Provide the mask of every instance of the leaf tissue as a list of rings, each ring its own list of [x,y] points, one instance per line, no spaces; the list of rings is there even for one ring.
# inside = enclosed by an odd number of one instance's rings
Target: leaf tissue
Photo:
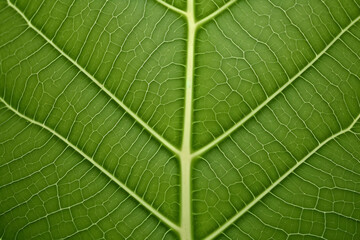
[[[360,239],[360,0],[77,0],[0,0],[0,239],[330,239]]]

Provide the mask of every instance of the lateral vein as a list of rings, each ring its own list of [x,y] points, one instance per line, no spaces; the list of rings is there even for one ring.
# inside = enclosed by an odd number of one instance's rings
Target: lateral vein
[[[147,209],[153,214],[166,224],[175,230],[179,232],[179,227],[171,221],[165,216],[156,209],[142,199],[142,198],[121,182],[113,175],[102,166],[96,162],[93,158],[90,157],[86,154],[80,149],[54,130],[42,123],[32,119],[21,113],[10,105],[2,98],[0,96],[0,102],[3,102],[5,106],[15,113],[15,114],[29,122],[42,128],[45,129],[57,137],[73,149],[90,162],[103,173],[116,183],[130,195]]]
[[[347,132],[351,130],[355,124],[359,121],[360,117],[360,115],[358,115],[348,127],[329,137],[310,152],[302,159],[298,162],[278,179],[266,189],[258,196],[251,201],[248,205],[235,215],[231,218],[224,224],[207,237],[206,236],[205,240],[209,240],[214,238],[222,232],[228,227],[232,224],[252,207],[257,203],[274,188],[279,185],[282,181],[292,173],[301,165],[321,148],[325,145],[330,141]]]
[[[268,104],[272,100],[277,96],[285,89],[290,85],[308,69],[335,43],[342,35],[360,19],[360,16],[355,19],[334,38],[319,54],[317,54],[315,58],[310,62],[293,77],[286,83],[275,92],[266,100],[259,105],[241,120],[233,126],[218,137],[200,149],[192,153],[192,157],[198,156],[204,153],[213,147],[227,137],[236,130],[240,127]]]
[[[172,10],[173,11],[185,16],[188,14],[184,11],[166,2],[162,0],[157,0],[157,2],[158,2],[164,6]]]
[[[73,64],[82,72],[89,78],[103,91],[109,96],[122,108],[136,121],[140,124],[150,133],[162,144],[175,154],[179,155],[180,151],[164,138],[145,122],[135,113],[129,108],[121,101],[91,74],[68,55],[61,49],[50,39],[45,35],[31,23],[29,19],[12,3],[8,0],[8,5],[11,7],[25,20],[29,27],[39,34],[42,37],[52,46],[63,56]]]
[[[205,23],[206,22],[214,18],[230,7],[230,6],[236,2],[236,0],[231,0],[212,13],[207,16],[196,22],[196,26],[198,27]]]

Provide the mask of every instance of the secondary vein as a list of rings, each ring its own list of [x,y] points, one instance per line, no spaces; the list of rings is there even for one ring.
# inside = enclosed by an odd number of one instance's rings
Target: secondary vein
[[[180,151],[169,142],[165,138],[159,134],[144,121],[121,101],[101,83],[92,75],[78,63],[68,55],[61,49],[50,39],[31,23],[29,19],[12,3],[8,0],[8,5],[11,7],[25,20],[29,27],[39,34],[42,37],[62,55],[74,65],[89,78],[103,91],[109,96],[122,108],[136,121],[150,133],[162,144],[175,154],[179,155]]]
[[[204,153],[219,143],[240,127],[251,118],[268,104],[272,100],[282,92],[286,88],[290,85],[315,63],[325,53],[326,53],[329,48],[350,28],[360,19],[360,15],[350,23],[346,28],[342,29],[338,35],[318,54],[315,57],[312,61],[311,61],[302,69],[285,84],[281,87],[275,92],[266,100],[259,105],[242,119],[237,123],[218,137],[209,143],[192,154],[192,158],[198,156]]]
[[[103,173],[116,183],[123,189],[131,196],[157,217],[163,222],[175,230],[179,232],[179,227],[171,221],[165,216],[156,209],[149,204],[129,188],[121,182],[112,174],[102,166],[99,164],[92,158],[86,154],[80,149],[68,140],[54,130],[42,123],[32,119],[21,113],[10,105],[4,99],[0,97],[0,102],[3,102],[5,106],[13,112],[20,117],[33,124],[45,129],[54,135],[65,143],[90,162]]]
[[[215,231],[205,238],[205,240],[209,240],[214,238],[222,232],[231,225],[244,214],[264,197],[273,189],[277,186],[286,178],[308,159],[313,155],[320,149],[330,141],[347,132],[351,131],[351,130],[355,124],[359,121],[360,117],[360,115],[358,115],[348,127],[329,137],[321,143],[293,166],[259,195],[255,198],[245,207],[231,218],[224,224],[219,228],[215,230]]]

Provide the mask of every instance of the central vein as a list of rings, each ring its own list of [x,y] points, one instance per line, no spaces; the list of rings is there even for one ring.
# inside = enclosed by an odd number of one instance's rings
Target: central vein
[[[188,28],[187,51],[186,74],[185,99],[184,119],[184,123],[182,143],[182,148],[180,153],[181,175],[181,186],[182,190],[181,197],[181,239],[191,239],[191,177],[191,132],[193,92],[194,64],[194,45],[195,39],[196,25],[194,15],[194,4],[193,0],[187,0],[187,20]]]

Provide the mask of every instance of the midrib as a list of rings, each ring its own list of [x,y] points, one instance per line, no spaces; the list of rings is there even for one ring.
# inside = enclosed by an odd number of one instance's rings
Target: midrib
[[[180,233],[181,239],[188,240],[192,238],[191,219],[191,146],[191,132],[192,110],[193,85],[194,71],[194,53],[195,33],[197,27],[194,16],[194,4],[193,0],[187,0],[187,9],[186,16],[188,27],[187,52],[186,68],[185,97],[184,122],[182,144],[182,148],[180,153],[181,175],[181,222]]]

